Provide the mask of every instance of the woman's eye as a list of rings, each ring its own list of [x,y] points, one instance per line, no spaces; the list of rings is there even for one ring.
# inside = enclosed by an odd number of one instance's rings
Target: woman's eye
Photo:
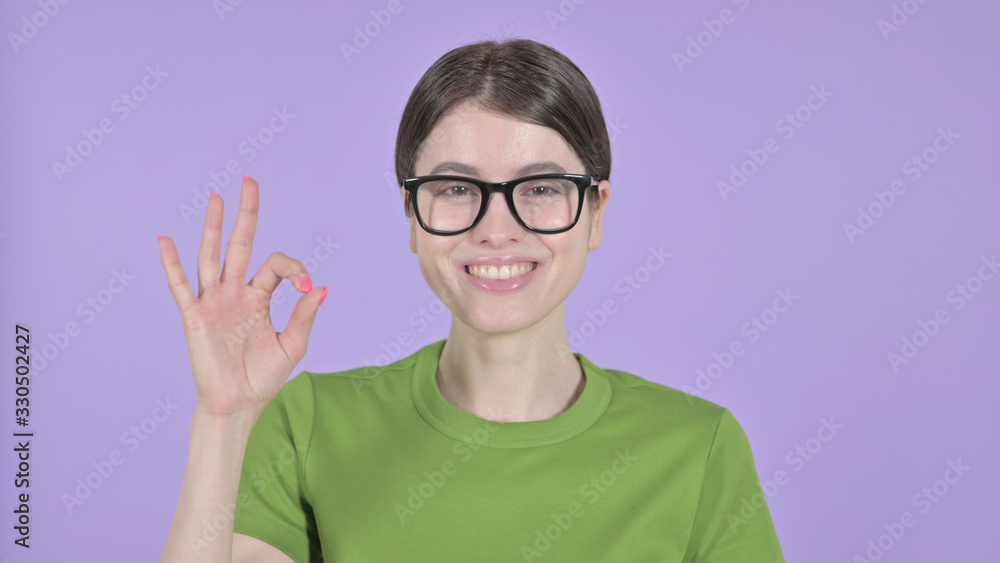
[[[461,184],[444,185],[436,191],[438,195],[452,197],[465,197],[471,195],[471,190],[469,186]]]

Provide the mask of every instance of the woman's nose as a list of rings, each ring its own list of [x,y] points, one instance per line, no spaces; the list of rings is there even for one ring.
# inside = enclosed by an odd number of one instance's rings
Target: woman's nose
[[[504,193],[494,192],[488,201],[486,210],[476,229],[481,231],[485,235],[496,235],[500,237],[509,237],[516,234],[523,229],[512,214],[507,204]]]

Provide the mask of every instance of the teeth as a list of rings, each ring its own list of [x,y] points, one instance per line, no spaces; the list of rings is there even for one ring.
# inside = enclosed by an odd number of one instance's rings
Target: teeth
[[[466,266],[467,272],[471,275],[477,277],[496,280],[504,280],[525,275],[533,270],[536,265],[533,263],[517,263],[517,264],[497,266],[493,265],[472,265]]]

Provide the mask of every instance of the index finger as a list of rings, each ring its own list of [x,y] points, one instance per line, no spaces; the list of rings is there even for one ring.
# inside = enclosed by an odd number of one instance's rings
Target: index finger
[[[224,283],[229,277],[237,277],[245,281],[252,250],[253,238],[255,233],[259,208],[259,188],[257,183],[251,176],[244,176],[242,184],[239,209],[233,231],[228,242],[221,279]]]

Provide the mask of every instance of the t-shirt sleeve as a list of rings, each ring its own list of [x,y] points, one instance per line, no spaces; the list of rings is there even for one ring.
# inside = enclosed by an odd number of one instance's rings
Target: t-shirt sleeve
[[[234,524],[234,532],[249,535],[275,546],[297,562],[317,561],[321,558],[319,541],[312,508],[308,499],[305,468],[313,421],[313,392],[310,373],[303,372],[283,385],[278,393],[265,407],[250,433],[242,468]]]
[[[684,561],[695,563],[785,563],[773,522],[758,477],[748,438],[741,426],[729,410],[725,409],[722,413],[705,466],[704,475],[689,546]]]

